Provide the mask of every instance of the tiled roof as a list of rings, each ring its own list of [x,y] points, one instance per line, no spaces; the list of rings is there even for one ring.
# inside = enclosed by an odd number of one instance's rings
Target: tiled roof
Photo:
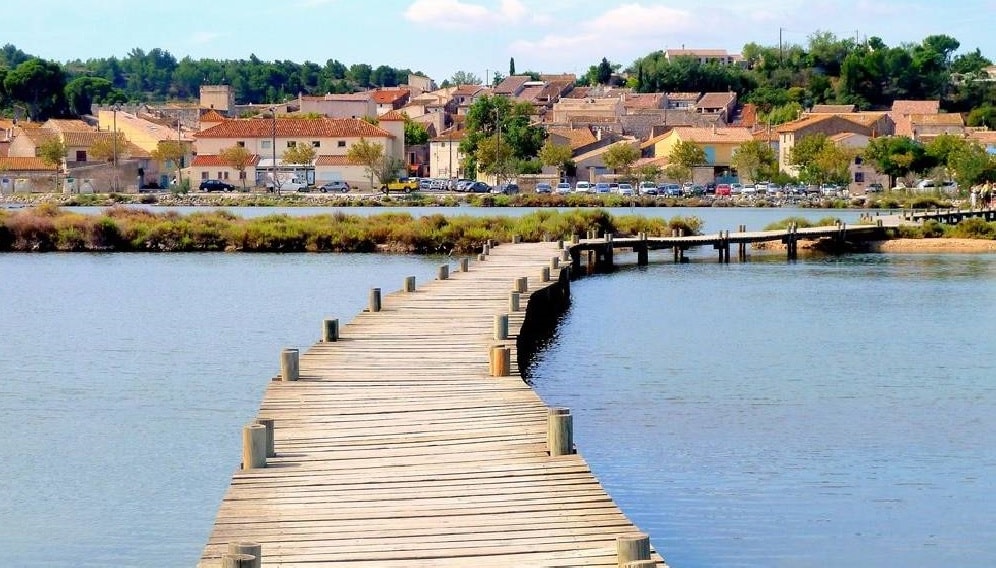
[[[195,167],[231,167],[220,155],[198,155],[193,157],[192,166]],[[250,166],[256,166],[259,162],[260,157],[255,154],[251,154],[248,164]]]
[[[404,121],[408,118],[407,115],[399,110],[392,110],[377,118],[380,121]]]
[[[4,157],[0,159],[0,169],[7,171],[56,171],[56,167],[46,163],[41,158],[35,157]]]
[[[99,140],[113,140],[115,136],[113,132],[105,132],[87,131],[83,132],[77,131],[69,131],[62,134],[63,141],[67,147],[74,148],[89,148]]]
[[[537,85],[535,86],[528,86],[523,89],[516,98],[521,101],[528,102],[538,102],[539,96],[545,91],[545,86],[541,85]]]
[[[665,94],[667,100],[672,101],[687,101],[696,102],[703,95],[698,92],[669,92]]]
[[[703,109],[724,108],[736,99],[735,93],[731,92],[708,92],[703,95],[696,104],[697,108]]]
[[[672,130],[678,137],[682,141],[697,143],[743,143],[754,139],[750,129],[741,127],[715,128],[693,127],[677,127]]]
[[[376,104],[394,104],[398,101],[410,96],[410,89],[394,88],[385,88],[383,89],[378,89],[372,93],[372,98]]]
[[[215,110],[214,109],[210,109],[201,114],[199,119],[201,123],[212,123],[222,122],[226,120],[226,118]]]
[[[757,115],[757,107],[752,103],[747,103],[742,106],[739,121],[741,126],[750,127],[754,127],[757,123],[758,118]]]
[[[310,101],[342,101],[351,102],[362,101],[360,102],[370,101],[372,97],[370,92],[364,91],[366,92],[352,93],[346,93],[338,94],[328,93],[322,96],[302,96],[300,99]]]
[[[467,96],[474,95],[484,90],[484,87],[480,85],[459,85],[455,90],[453,94],[456,95],[462,95]]]
[[[570,98],[574,99],[587,98],[591,90],[591,87],[585,86],[581,86],[573,89],[565,98]]]
[[[776,130],[779,134],[795,132],[823,121],[839,118],[847,120],[854,123],[859,126],[870,127],[887,115],[880,112],[860,113],[846,113],[824,114],[809,115],[794,121],[779,125]]]
[[[15,136],[24,136],[36,144],[40,144],[55,137],[56,133],[51,130],[43,128],[21,128],[19,133],[15,133]]]
[[[45,124],[46,127],[60,132],[91,132],[95,130],[82,120],[72,119],[49,119]]]
[[[892,114],[909,115],[937,114],[939,111],[939,100],[894,100],[891,110]]]
[[[846,132],[838,133],[827,138],[836,143],[841,142],[849,138],[857,136],[864,136],[856,133]]]
[[[340,166],[357,166],[361,164],[350,160],[346,155],[321,155],[316,157],[315,164],[316,167],[321,166],[331,167]]]
[[[851,105],[843,104],[839,105],[827,104],[822,105],[814,105],[810,111],[811,114],[827,114],[850,113],[854,113],[856,110],[856,105]]]
[[[596,148],[574,157],[574,161],[579,163],[585,160],[604,154],[606,151],[614,146],[623,144],[628,145],[633,145],[634,140],[630,139],[631,140],[622,140]]]
[[[661,156],[659,157],[644,157],[640,158],[633,163],[632,167],[637,168],[650,165],[663,168],[670,164],[670,156]]]
[[[554,127],[547,129],[550,134],[559,136],[568,140],[572,150],[588,145],[597,141],[596,137],[589,128],[585,127],[578,128],[560,127]]]
[[[927,114],[911,115],[910,120],[912,124],[917,125],[950,126],[964,126],[964,121],[961,114],[957,113],[940,113],[938,114]]]
[[[531,77],[527,75],[513,75],[503,79],[494,89],[494,94],[512,95],[522,88],[525,83],[531,81]]]
[[[630,109],[642,108],[643,109],[649,109],[662,108],[664,95],[663,93],[632,93],[624,96],[622,100],[625,108]]]
[[[122,154],[131,158],[152,158],[151,153],[144,149],[129,141],[126,141],[124,150]]]
[[[996,144],[996,131],[973,131],[968,134],[968,139],[977,141],[984,144]]]
[[[359,119],[349,118],[279,118],[275,119],[275,136],[282,138],[322,138],[393,137],[387,131]],[[269,118],[250,118],[229,120],[195,134],[195,138],[270,138],[273,134],[273,120]]]

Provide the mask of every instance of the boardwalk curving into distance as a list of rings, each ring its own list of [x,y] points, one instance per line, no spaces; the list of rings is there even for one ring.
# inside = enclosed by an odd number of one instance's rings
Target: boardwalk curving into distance
[[[236,471],[219,510],[199,566],[259,566],[259,554],[263,566],[311,566],[324,564],[379,567],[664,566],[663,559],[606,494],[580,455],[572,452],[570,411],[548,408],[518,374],[516,341],[524,323],[541,304],[562,301],[569,292],[568,264],[556,242],[497,246],[468,265],[440,267],[438,280],[413,286],[411,279],[398,284],[402,291],[382,296],[371,290],[370,307],[345,326],[329,319],[321,329],[326,338],[299,356],[290,350],[281,357],[281,375],[268,385],[259,412],[260,421],[272,425],[273,457],[266,458],[266,426],[246,426],[243,463],[264,467]]]

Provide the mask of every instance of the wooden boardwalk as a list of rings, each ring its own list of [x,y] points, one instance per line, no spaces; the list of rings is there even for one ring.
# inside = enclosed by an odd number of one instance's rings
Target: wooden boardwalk
[[[300,356],[300,381],[271,381],[264,395],[258,416],[273,419],[276,457],[269,458],[266,468],[234,473],[199,566],[219,566],[229,542],[250,541],[261,544],[263,566],[298,566],[333,565],[399,567],[617,566],[617,537],[638,531],[607,495],[579,454],[550,457],[547,451],[547,407],[518,374],[514,342],[531,295],[537,293],[541,272],[560,252],[555,243],[500,245],[483,261],[473,261],[468,272],[452,272],[449,278],[420,285],[416,292],[385,295],[380,313],[365,311],[341,329],[338,342],[318,343]],[[509,312],[509,295],[517,277],[528,277],[529,291],[521,295],[521,311],[509,313],[510,377],[490,377],[489,350],[494,343],[494,315]]]

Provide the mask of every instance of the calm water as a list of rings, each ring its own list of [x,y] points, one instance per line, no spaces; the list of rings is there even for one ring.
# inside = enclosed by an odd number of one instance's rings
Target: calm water
[[[786,262],[776,259],[724,266],[706,262],[633,269],[574,283],[575,303],[552,344],[532,368],[531,379],[547,401],[572,407],[580,449],[614,497],[676,567],[753,566],[955,566],[996,564],[991,522],[996,515],[996,426],[992,323],[996,301],[996,256],[891,256]],[[239,428],[253,416],[282,347],[307,347],[318,337],[322,317],[350,318],[364,306],[368,288],[398,289],[406,275],[431,278],[440,259],[363,255],[298,255],[0,254],[0,502],[3,566],[190,566],[197,560],[239,455]]]

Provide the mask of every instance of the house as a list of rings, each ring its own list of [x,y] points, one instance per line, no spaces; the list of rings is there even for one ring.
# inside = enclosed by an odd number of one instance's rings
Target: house
[[[426,92],[433,91],[437,89],[435,82],[430,78],[423,75],[409,73],[407,79],[407,84],[412,91],[413,96],[418,96]]]
[[[371,91],[357,93],[341,94],[328,93],[323,96],[306,96],[300,93],[297,99],[298,111],[303,114],[318,114],[331,118],[359,118],[377,116],[377,104],[374,99]]]
[[[255,172],[260,160],[260,156],[256,154],[250,154],[246,168],[241,172],[218,155],[197,155],[193,157],[191,165],[186,171],[190,179],[201,181],[209,179],[215,179],[227,181],[233,185],[240,186],[244,184],[248,187],[255,185]]]
[[[869,145],[868,144],[871,139],[868,135],[845,132],[828,137],[830,141],[842,148],[850,150],[853,155],[849,168],[849,180],[848,189],[852,192],[859,193],[865,193],[866,188],[873,183],[877,183],[887,188],[890,183],[889,176],[878,173],[871,163],[865,163],[860,151]]]
[[[724,49],[666,49],[664,53],[666,60],[670,62],[680,58],[690,58],[702,65],[712,64],[725,65],[738,65],[745,66],[746,63],[742,55],[737,53],[729,53]]]
[[[614,172],[610,172],[604,161],[604,154],[612,147],[616,145],[622,144],[635,146],[637,143],[636,139],[630,137],[600,146],[586,152],[578,154],[574,156],[574,161],[576,168],[576,176],[578,180],[583,180],[593,182],[599,180],[603,176]]]
[[[42,128],[48,129],[60,135],[69,132],[94,132],[95,129],[82,120],[74,119],[49,119],[42,124]]]
[[[698,101],[701,97],[703,93],[695,92],[670,92],[664,94],[664,108],[676,110],[694,110]]]
[[[965,121],[960,113],[939,113],[937,114],[913,114],[908,117],[911,130],[911,138],[925,143],[941,135],[952,135],[961,137],[965,135]]]
[[[239,145],[261,158],[252,170],[247,169],[247,176],[253,185],[265,183],[267,173],[275,170],[303,174],[310,183],[319,178],[318,163],[322,156],[334,156],[345,157],[350,147],[362,140],[383,145],[385,155],[400,160],[404,160],[404,121],[395,110],[395,115],[389,113],[380,119],[380,126],[375,126],[363,120],[351,118],[299,118],[279,117],[232,119],[195,134],[197,156],[216,156],[224,149]],[[304,166],[283,164],[281,156],[285,150],[298,144],[308,144],[316,150],[317,156],[315,164]],[[368,182],[367,176],[345,177],[354,174],[353,169],[342,172],[342,178],[353,185]],[[210,178],[210,169],[197,171],[202,177],[207,170]],[[323,163],[332,163],[327,159]]]
[[[57,133],[50,129],[42,128],[36,123],[21,123],[14,128],[13,135],[8,151],[8,156],[13,157],[39,157],[39,147],[46,142],[53,139],[58,138]]]
[[[984,147],[989,155],[996,155],[996,131],[982,130],[974,130],[968,133],[967,138],[970,141],[978,143]]]
[[[940,100],[897,100],[894,101],[889,114],[895,125],[895,135],[913,138],[913,129],[909,118],[914,115],[927,115],[938,114],[940,110]]]
[[[742,127],[718,128],[714,126],[709,128],[695,127],[676,127],[666,133],[641,144],[641,154],[647,157],[668,157],[679,142],[691,143],[703,149],[707,161],[702,167],[696,169],[695,178],[701,181],[711,181],[717,175],[729,170],[732,166],[732,157],[740,146],[745,142],[752,141],[754,137],[750,129]]]
[[[219,113],[230,114],[235,109],[234,92],[230,85],[201,85],[199,92],[200,97],[199,108],[204,109],[211,109]]]
[[[549,127],[547,130],[549,136],[548,140],[554,144],[569,146],[573,152],[583,152],[600,140],[590,127],[581,127],[577,128],[567,127]]]
[[[201,113],[199,120],[198,131],[202,131],[217,125],[226,120],[226,117],[225,117],[213,109],[209,109]]]
[[[717,115],[727,124],[732,121],[737,102],[737,96],[735,92],[713,92],[705,93],[695,104],[695,111],[701,114],[708,114]]]
[[[411,92],[408,88],[400,87],[395,88],[381,88],[372,92],[372,99],[376,106],[376,116],[381,116],[391,111],[400,109],[411,99]]]
[[[852,104],[818,104],[820,105],[815,105],[809,110],[808,114],[834,114],[853,113],[857,112],[857,106]]]
[[[608,119],[615,122],[626,113],[621,98],[588,98],[584,99],[564,98],[553,105],[551,116],[551,123],[564,124],[575,122],[584,122],[588,120],[577,120],[581,117],[601,119]]]
[[[894,124],[887,113],[866,112],[868,113],[851,113],[810,115],[778,126],[775,130],[779,137],[778,146],[778,158],[779,170],[793,176],[798,176],[798,168],[790,164],[791,151],[798,140],[810,135],[821,134],[831,137],[838,134],[847,133],[859,134],[872,138],[882,135],[891,135],[894,130]]]
[[[490,90],[480,85],[458,85],[452,93],[452,98],[456,105],[458,114],[464,115],[475,101],[481,97],[488,94]]]
[[[666,95],[663,93],[628,93],[622,96],[622,101],[625,112],[629,114],[639,110],[654,109],[662,109],[665,107]]]
[[[532,82],[532,78],[528,75],[512,75],[505,78],[497,85],[493,89],[493,94],[513,98],[518,97],[520,93],[524,90],[527,83]]]
[[[429,174],[438,178],[452,179],[464,177],[462,165],[466,156],[459,150],[460,143],[466,135],[466,131],[462,129],[452,128],[430,140],[428,148],[429,156]]]

